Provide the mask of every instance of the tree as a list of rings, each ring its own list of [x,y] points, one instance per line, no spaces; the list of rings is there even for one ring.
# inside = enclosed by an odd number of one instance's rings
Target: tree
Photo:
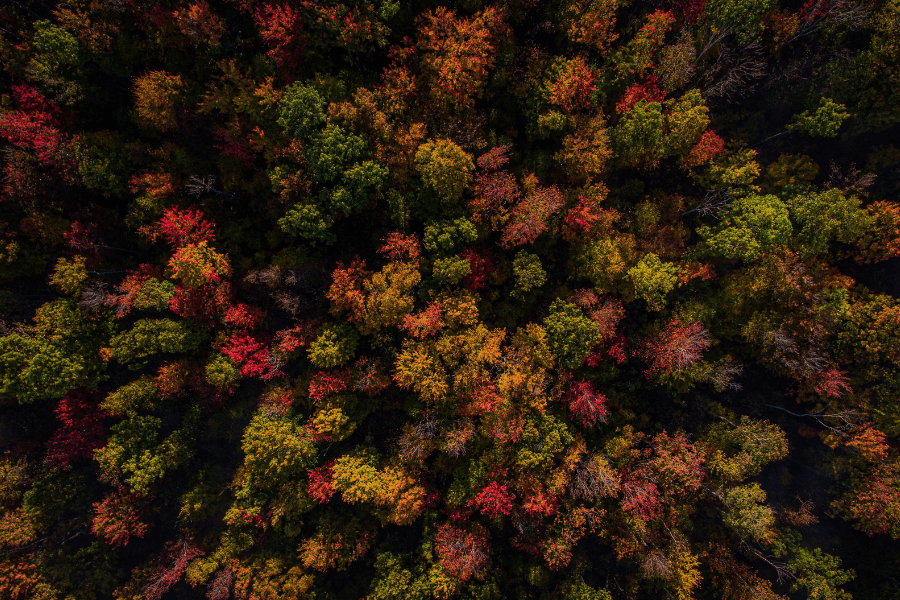
[[[260,410],[251,420],[244,432],[242,447],[245,455],[244,464],[254,486],[259,489],[276,490],[282,484],[293,479],[302,478],[315,459],[315,447],[313,443],[291,419],[283,416],[267,415]]]
[[[698,232],[704,239],[704,246],[710,254],[722,256],[729,259],[740,259],[746,261],[756,260],[764,253],[787,243],[792,233],[787,205],[777,197],[772,195],[761,196],[749,195],[733,202],[729,211],[721,223],[714,228],[705,225],[698,228]]]
[[[478,236],[477,231],[472,223],[466,219],[462,218],[451,221],[440,221],[426,226],[423,240],[423,244],[426,250],[443,255],[453,253],[457,251],[476,240]]]
[[[523,250],[518,252],[513,262],[513,271],[515,279],[515,288],[512,295],[522,298],[527,296],[531,291],[541,287],[546,282],[546,273],[543,269],[539,257]]]
[[[843,104],[838,104],[827,98],[822,98],[819,105],[814,112],[806,111],[796,116],[793,122],[788,125],[786,130],[790,132],[803,131],[814,137],[835,137],[842,123],[850,114],[843,111],[847,108]]]
[[[827,252],[829,242],[833,240],[844,243],[849,243],[863,236],[865,231],[870,228],[872,222],[867,212],[862,209],[860,201],[854,197],[848,197],[835,188],[819,193],[800,194],[789,199],[787,203],[792,216],[798,224],[797,240],[801,248],[801,254],[807,257]]]
[[[325,101],[314,87],[296,82],[286,88],[279,102],[280,108],[278,123],[287,135],[297,139],[304,140],[309,138],[325,124]]]
[[[190,244],[180,247],[171,258],[168,264],[172,278],[179,280],[186,289],[195,290],[203,286],[221,281],[225,277],[229,277],[232,271],[226,256],[219,253],[209,247],[207,241],[202,241],[196,244]]]
[[[91,522],[91,529],[94,534],[101,538],[112,547],[126,546],[133,538],[142,538],[150,526],[142,520],[146,501],[141,495],[134,493],[129,493],[123,485],[116,490],[107,494],[102,501],[93,505],[94,516]]]
[[[709,333],[700,322],[685,324],[677,319],[671,319],[659,333],[647,339],[643,344],[640,352],[650,365],[649,369],[644,372],[648,378],[661,373],[671,373],[678,370],[686,369],[700,359],[704,350],[708,349],[713,343]]]
[[[544,232],[548,230],[548,221],[564,204],[564,199],[556,186],[544,187],[538,185],[538,180],[534,175],[530,175],[524,180],[525,196],[512,210],[509,221],[503,231],[501,245],[506,249],[532,243]]]
[[[356,331],[346,323],[328,324],[320,332],[318,336],[309,346],[308,355],[311,362],[316,366],[322,368],[329,368],[344,364],[352,358],[356,350],[358,339]]]
[[[664,263],[654,253],[648,253],[642,257],[640,261],[627,272],[635,291],[635,296],[646,301],[648,306],[652,310],[658,310],[663,309],[666,295],[674,289],[678,281],[678,267],[671,263]]]
[[[106,431],[100,419],[104,416],[103,411],[87,402],[90,395],[83,392],[69,392],[60,402],[54,411],[61,424],[47,444],[49,460],[61,468],[67,468],[77,461],[91,458],[95,449],[103,445]]]
[[[440,7],[423,14],[418,23],[417,47],[422,54],[421,67],[428,82],[427,92],[438,107],[462,110],[469,108],[484,86],[488,73],[488,69],[496,60],[496,40],[502,36],[505,30],[502,13],[493,7],[487,8],[469,19],[457,17],[454,11]]]
[[[26,334],[14,333],[0,337],[0,395],[6,398],[16,397],[20,403],[30,403],[38,399],[60,398],[67,392],[80,386],[92,388],[98,383],[105,366],[99,355],[99,349],[110,333],[110,322],[101,320],[97,322],[85,316],[73,300],[58,300],[43,305],[37,310],[34,329]]]
[[[635,104],[633,108],[623,115],[619,123],[611,130],[611,137],[615,154],[623,165],[653,167],[658,163],[664,140],[664,127],[665,121],[661,103],[642,100]]]
[[[557,359],[561,367],[571,369],[577,368],[589,353],[592,346],[596,345],[601,340],[596,325],[588,318],[582,312],[577,306],[558,299],[553,302],[550,308],[550,314],[544,321],[550,350]]]
[[[429,141],[419,147],[415,156],[415,162],[416,168],[426,186],[437,194],[443,202],[451,203],[459,199],[464,191],[471,183],[474,164],[471,156],[450,140],[444,139]]]
[[[152,71],[136,79],[134,87],[136,113],[141,123],[163,132],[169,131],[177,126],[178,109],[183,83],[179,75],[170,75],[163,71]]]
[[[488,559],[487,548],[487,536],[480,530],[467,531],[448,524],[444,524],[439,527],[434,539],[435,548],[442,569],[464,581],[481,574],[486,565]]]
[[[196,331],[191,329],[183,322],[170,319],[143,319],[137,321],[130,330],[114,336],[110,341],[109,357],[125,364],[137,362],[159,353],[182,353],[197,350],[202,336]]]

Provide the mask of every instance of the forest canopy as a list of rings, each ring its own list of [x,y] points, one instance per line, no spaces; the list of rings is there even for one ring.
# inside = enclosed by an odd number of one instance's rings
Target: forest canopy
[[[0,598],[14,600],[296,599],[829,600],[900,599],[900,0],[374,0],[14,0],[0,5]]]

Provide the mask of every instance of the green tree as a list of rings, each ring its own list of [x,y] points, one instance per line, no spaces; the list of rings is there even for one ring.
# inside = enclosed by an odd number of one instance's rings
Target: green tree
[[[83,289],[89,278],[85,265],[85,258],[82,256],[76,256],[71,261],[63,257],[58,260],[50,280],[51,284],[63,293],[67,295],[76,297],[80,296]]]
[[[621,120],[611,131],[611,138],[615,152],[614,154],[623,165],[652,167],[657,164],[663,147],[665,118],[660,103],[641,100],[623,116]]]
[[[279,114],[278,123],[287,135],[300,140],[306,140],[325,123],[325,101],[315,88],[296,82],[285,89],[282,97],[279,102]]]
[[[429,141],[419,147],[415,156],[415,162],[416,168],[426,186],[437,194],[442,201],[452,202],[460,198],[463,192],[472,182],[472,174],[474,170],[474,163],[471,156],[450,140],[441,139],[434,141]]]
[[[475,241],[478,235],[476,228],[470,221],[464,218],[460,218],[452,221],[441,221],[425,226],[423,245],[427,251],[443,254],[449,254],[457,252],[467,245]]]
[[[458,284],[471,273],[471,267],[470,263],[467,259],[460,256],[452,256],[450,257],[437,259],[434,263],[433,270],[433,275],[436,282],[440,285],[454,285]]]
[[[813,192],[795,195],[787,200],[791,215],[798,225],[797,238],[803,256],[813,256],[827,252],[829,243],[833,240],[844,243],[850,243],[863,236],[872,224],[872,219],[867,211],[863,209],[858,198],[846,195],[836,188],[832,188],[823,192]]]
[[[628,276],[632,283],[636,297],[645,300],[651,310],[659,310],[663,308],[666,296],[674,289],[678,282],[678,267],[671,263],[664,263],[654,253],[648,253],[642,257],[640,261],[628,271]]]
[[[202,335],[198,331],[190,329],[185,322],[169,319],[144,319],[137,321],[129,331],[123,332],[112,338],[110,342],[110,356],[123,364],[135,363],[159,353],[182,353],[196,351],[202,339]]]
[[[310,245],[315,246],[318,241],[330,245],[336,241],[336,237],[330,230],[332,219],[313,204],[297,204],[283,217],[277,223],[283,232],[305,238],[309,240]]]
[[[786,127],[787,131],[793,132],[802,131],[814,137],[835,137],[843,121],[851,116],[846,110],[846,105],[836,103],[827,98],[822,98],[818,107],[813,111],[807,110],[794,117],[794,121]]]
[[[792,232],[788,209],[784,202],[774,195],[763,196],[754,194],[738,199],[732,204],[728,213],[716,227],[702,226],[697,229],[700,236],[704,238],[704,248],[709,254],[747,261],[752,261],[776,247],[785,245],[790,239]]]
[[[353,327],[346,323],[331,323],[322,328],[317,337],[310,345],[308,351],[308,357],[315,366],[322,368],[328,368],[338,366],[345,363],[351,359],[355,353],[358,341],[358,335]]]
[[[45,304],[38,309],[33,330],[27,333],[14,333],[0,338],[0,396],[17,398],[20,403],[30,403],[36,400],[62,397],[66,392],[79,386],[96,387],[106,366],[100,358],[99,350],[111,333],[111,323],[105,319],[96,321],[85,316],[73,300],[59,300]]]
[[[244,463],[251,483],[255,488],[276,490],[284,482],[304,476],[316,457],[315,446],[308,437],[303,435],[293,420],[286,417],[268,416],[262,412],[258,412],[245,429],[242,444],[245,455]]]
[[[597,325],[587,317],[583,313],[576,305],[556,299],[550,307],[550,314],[544,321],[551,353],[557,358],[560,367],[570,369],[578,368],[593,346],[600,342],[601,338]]]
[[[513,272],[515,280],[515,287],[512,295],[519,297],[524,297],[532,291],[543,286],[546,280],[546,273],[542,267],[540,259],[537,255],[531,254],[524,250],[518,252],[513,262]]]

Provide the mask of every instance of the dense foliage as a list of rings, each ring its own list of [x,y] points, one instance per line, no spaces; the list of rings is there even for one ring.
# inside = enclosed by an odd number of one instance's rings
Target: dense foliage
[[[46,600],[198,598],[439,599],[888,599],[900,593],[900,0],[461,0],[455,3],[331,0],[14,0],[0,7],[0,598]]]

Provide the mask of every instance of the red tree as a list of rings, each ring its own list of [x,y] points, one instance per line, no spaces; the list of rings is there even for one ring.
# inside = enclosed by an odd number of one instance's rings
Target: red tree
[[[440,526],[435,536],[435,550],[438,556],[442,569],[464,581],[482,573],[488,559],[487,534],[481,530],[467,531],[445,523]]]
[[[180,210],[177,206],[172,206],[164,211],[163,217],[159,220],[160,233],[169,244],[175,247],[180,247],[190,244],[197,244],[204,241],[212,243],[215,239],[212,223],[203,219],[203,213],[195,209]]]
[[[686,326],[679,319],[672,319],[661,332],[644,341],[640,353],[650,364],[650,368],[644,372],[648,379],[659,373],[668,373],[688,367],[701,358],[703,351],[712,346],[712,339],[707,331],[699,321]]]
[[[473,291],[485,288],[488,284],[488,277],[494,272],[495,268],[490,251],[477,251],[468,247],[461,254],[462,257],[469,261],[471,273],[463,280],[463,287],[468,290]]]
[[[593,427],[598,421],[605,422],[608,412],[606,405],[607,400],[605,396],[594,389],[593,385],[588,382],[575,381],[562,398],[568,407],[569,413],[572,418],[578,418],[584,427]]]
[[[320,504],[326,503],[336,491],[333,486],[332,469],[335,461],[332,461],[322,466],[308,470],[308,483],[307,490],[308,494]]]
[[[129,494],[124,486],[120,486],[117,490],[106,495],[101,502],[93,504],[94,514],[91,527],[93,533],[104,540],[113,547],[127,546],[132,537],[141,538],[146,532],[149,526],[141,519],[143,511],[144,498],[137,494]]]
[[[540,234],[547,230],[550,217],[564,205],[564,199],[556,186],[539,187],[536,176],[532,175],[526,178],[525,185],[527,192],[526,196],[512,211],[510,220],[503,231],[501,245],[507,249],[534,242]]]
[[[55,413],[61,424],[48,443],[48,458],[59,467],[68,468],[74,462],[91,458],[95,449],[104,445],[106,432],[101,420],[106,415],[92,399],[90,392],[80,391],[72,391],[59,401]]]
[[[497,518],[500,514],[509,515],[512,508],[512,501],[515,496],[508,489],[506,485],[501,485],[494,481],[487,485],[477,494],[467,502],[467,506],[473,506],[478,508],[482,513],[490,518]]]
[[[180,580],[190,561],[194,558],[205,555],[203,551],[192,545],[187,539],[168,543],[159,561],[158,566],[154,573],[149,577],[143,589],[143,595],[146,600],[159,600],[165,594]]]
[[[665,100],[666,92],[659,89],[657,85],[658,81],[655,75],[647,75],[646,80],[642,83],[636,83],[630,86],[626,91],[623,97],[616,105],[616,112],[619,114],[624,114],[633,108],[636,104],[642,100],[646,100],[650,103],[655,102],[661,103]]]
[[[349,371],[345,370],[344,371],[332,372],[321,371],[313,375],[310,380],[309,387],[309,396],[317,403],[327,396],[340,393],[347,390],[349,379]]]

